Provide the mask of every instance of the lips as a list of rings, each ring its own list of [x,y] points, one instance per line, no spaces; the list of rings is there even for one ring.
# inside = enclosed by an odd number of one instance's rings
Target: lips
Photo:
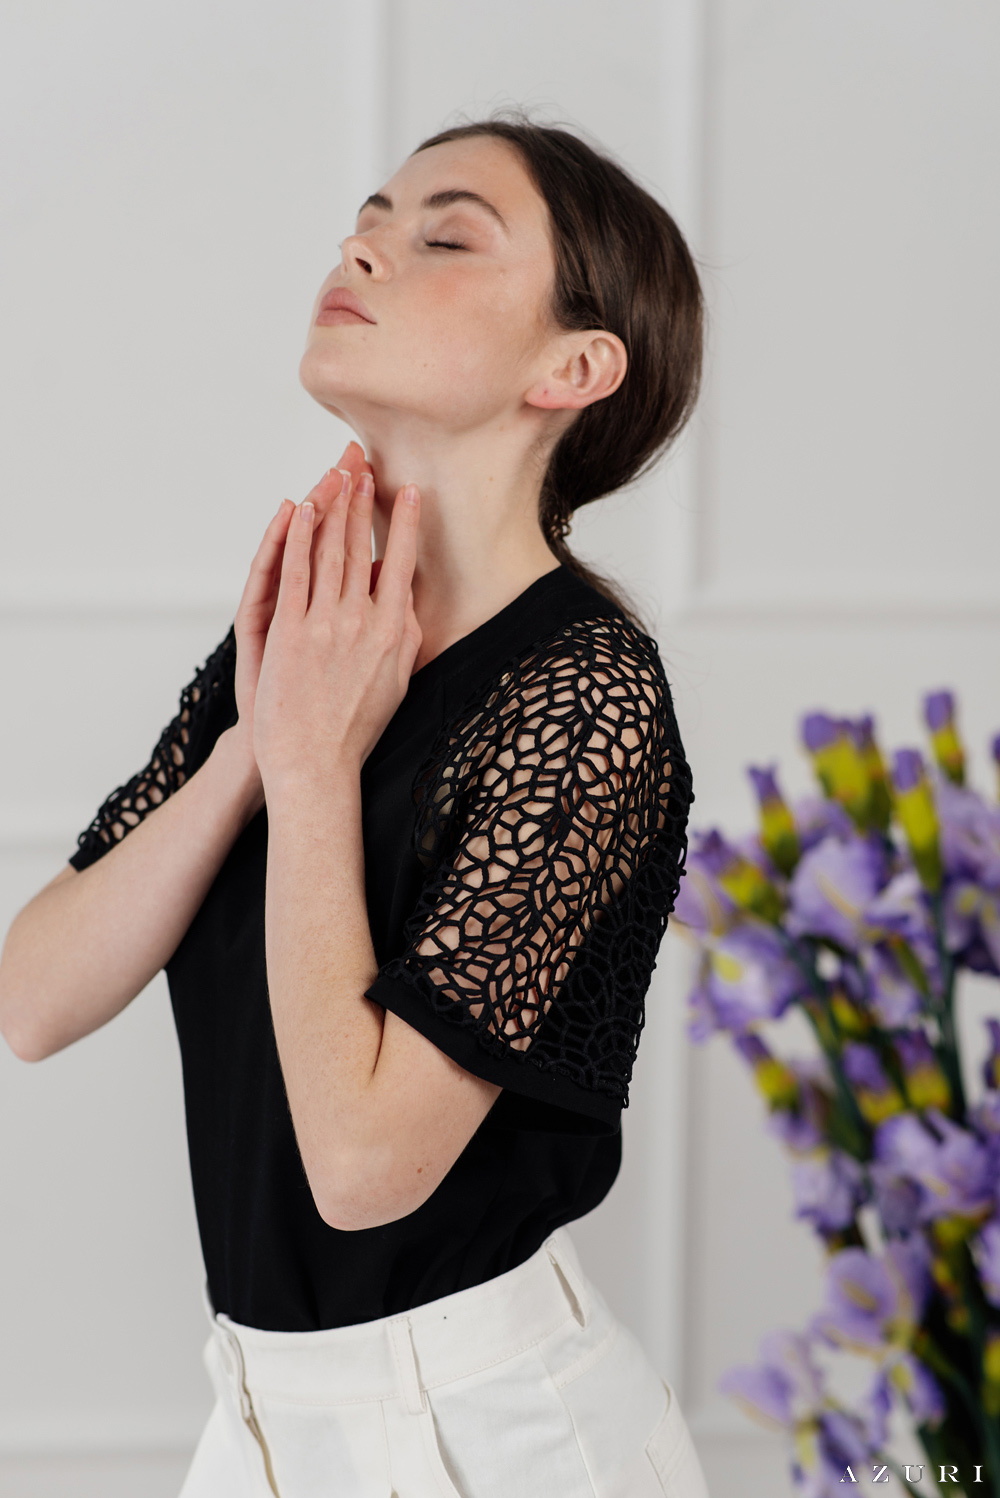
[[[315,321],[318,326],[352,323],[361,324],[374,324],[375,320],[368,308],[354,293],[344,288],[336,288],[327,293],[322,300]]]

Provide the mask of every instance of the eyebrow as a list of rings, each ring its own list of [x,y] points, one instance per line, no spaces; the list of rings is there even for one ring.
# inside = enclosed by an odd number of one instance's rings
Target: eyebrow
[[[486,210],[498,221],[506,233],[510,233],[507,223],[497,208],[483,196],[471,190],[454,188],[440,191],[425,198],[420,205],[424,208],[435,209],[445,208],[457,203],[469,202]],[[393,206],[391,199],[383,193],[377,192],[370,195],[361,206],[359,213],[369,206],[392,212]]]

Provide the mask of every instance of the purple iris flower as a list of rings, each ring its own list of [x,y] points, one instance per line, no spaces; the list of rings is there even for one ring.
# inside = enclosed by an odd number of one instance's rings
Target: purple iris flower
[[[904,793],[916,788],[926,776],[923,758],[919,751],[912,749],[902,749],[894,752],[892,768],[892,779],[898,792]]]
[[[861,1247],[842,1249],[830,1259],[826,1287],[826,1302],[812,1323],[816,1333],[829,1342],[864,1351],[882,1351],[885,1343],[885,1324],[896,1314],[899,1298],[898,1287],[884,1261],[871,1256]]]
[[[852,1086],[874,1092],[883,1092],[892,1086],[883,1069],[877,1053],[871,1047],[857,1043],[849,1043],[844,1047],[843,1058],[844,1072]]]
[[[931,1254],[926,1240],[922,1234],[915,1235],[890,1243],[886,1250],[884,1258],[900,1288],[899,1314],[907,1321],[917,1322],[922,1315],[931,1289]]]
[[[833,836],[845,841],[852,835],[853,826],[849,816],[840,804],[819,796],[803,797],[794,803],[794,817],[802,851],[807,852],[828,837]]]
[[[720,931],[730,924],[735,915],[736,905],[718,882],[718,876],[731,862],[736,853],[717,831],[695,835],[686,862],[685,878],[681,882],[674,910],[674,919],[700,935],[712,931]]]
[[[924,717],[928,728],[932,733],[937,732],[955,721],[955,700],[953,692],[944,690],[927,694],[924,699]]]
[[[969,880],[993,891],[1000,891],[1000,807],[989,804],[975,790],[956,785],[942,777],[935,783],[935,798],[940,826],[941,851],[945,870],[949,878]]]
[[[920,1187],[914,1182],[898,1175],[894,1168],[873,1161],[868,1168],[876,1207],[885,1233],[890,1237],[910,1233],[920,1225],[923,1194]]]
[[[983,1066],[983,1075],[987,1088],[992,1090],[1000,1088],[1000,1020],[992,1017],[986,1019],[986,1024],[990,1040],[990,1052]]]
[[[673,919],[699,935],[712,931],[724,929],[734,916],[735,906],[729,897],[694,859],[689,858],[674,907]]]
[[[864,1170],[853,1158],[838,1150],[831,1150],[825,1156],[798,1161],[792,1168],[792,1182],[796,1217],[810,1221],[820,1234],[833,1233],[848,1227],[854,1220],[858,1208],[866,1198],[866,1183]]]
[[[984,1293],[986,1297],[993,1306],[1000,1308],[1000,1218],[994,1216],[982,1229],[972,1243],[972,1248],[979,1271]]]
[[[935,1052],[925,1031],[920,1028],[906,1031],[901,1031],[893,1037],[893,1042],[900,1059],[905,1074],[920,1068],[936,1068],[939,1064]]]
[[[801,721],[801,734],[803,743],[808,752],[812,754],[829,747],[841,736],[842,726],[841,721],[821,712],[806,714]]]
[[[980,1104],[972,1111],[971,1118],[977,1132],[991,1147],[994,1142],[1000,1143],[1000,1092],[993,1088],[986,1095]]]
[[[777,765],[773,765],[765,767],[748,767],[747,772],[759,801],[761,804],[783,800],[777,781]]]
[[[891,1242],[880,1259],[855,1246],[835,1253],[829,1261],[825,1304],[813,1323],[815,1332],[829,1342],[883,1357],[894,1340],[907,1335],[907,1329],[917,1325],[930,1289],[928,1253],[922,1239],[900,1240]]]
[[[824,1412],[818,1419],[816,1429],[816,1458],[814,1468],[797,1458],[793,1465],[793,1477],[803,1498],[838,1498],[846,1491],[842,1485],[848,1465],[855,1474],[869,1466],[876,1452],[862,1422],[845,1411],[834,1409]]]
[[[894,1029],[917,1016],[923,1008],[922,995],[901,968],[896,954],[885,943],[862,948],[859,954],[860,967],[867,983],[854,996],[869,1005],[879,1023],[885,1028]],[[849,969],[846,976],[849,983],[851,977]]]
[[[825,937],[852,951],[859,944],[864,911],[879,892],[884,876],[884,855],[874,842],[861,838],[844,841],[829,837],[802,856],[789,886],[790,908],[785,922],[791,935]]]
[[[892,1408],[892,1396],[886,1370],[880,1367],[871,1385],[859,1403],[859,1412],[864,1423],[867,1436],[875,1447],[883,1448],[889,1436],[889,1418]]]
[[[990,746],[990,752],[993,759],[1000,765],[1000,732],[992,740]]]
[[[916,1184],[921,1192],[919,1215],[923,1222],[946,1216],[974,1217],[989,1211],[993,1198],[994,1186],[992,1153],[971,1133],[949,1120],[936,1109],[929,1109],[923,1118],[908,1112],[887,1119],[878,1127],[875,1138],[875,1160],[884,1169]]]
[[[891,1389],[895,1389],[901,1397],[915,1424],[937,1426],[946,1414],[946,1404],[942,1390],[933,1375],[922,1362],[909,1352],[901,1352],[886,1361],[879,1371],[865,1400],[870,1437],[877,1446],[884,1446],[888,1432],[888,1416],[891,1406]]]
[[[802,991],[803,979],[797,967],[787,955],[780,938],[772,927],[750,917],[722,935],[706,939],[704,946],[705,960],[699,988],[699,1012],[703,1020],[711,1020],[715,1028],[738,1032],[763,1019],[779,1017]]]
[[[945,944],[959,965],[974,971],[1000,974],[1000,896],[996,892],[983,889],[977,882],[962,879],[951,882],[945,891],[944,922]]]
[[[861,1419],[831,1405],[824,1391],[821,1374],[811,1354],[808,1339],[794,1332],[778,1331],[762,1339],[757,1365],[730,1369],[720,1381],[720,1389],[735,1399],[751,1416],[796,1436],[793,1476],[796,1490],[804,1498],[837,1498],[845,1492],[840,1484],[848,1465],[856,1472],[871,1461],[876,1451]]]
[[[928,903],[918,876],[914,869],[906,869],[894,875],[869,904],[865,911],[865,923],[873,931],[902,937],[915,947],[931,948],[933,941],[933,929]]]
[[[799,1082],[798,1106],[793,1109],[780,1109],[770,1114],[767,1125],[770,1132],[796,1154],[803,1154],[819,1148],[826,1141],[826,1130],[831,1098],[829,1076],[824,1062],[818,1058],[792,1059],[787,1063]]]
[[[717,878],[724,874],[738,856],[738,852],[716,828],[705,833],[695,834],[693,857],[712,877]]]
[[[798,1423],[816,1414],[823,1407],[825,1396],[821,1374],[812,1356],[807,1338],[790,1331],[774,1331],[760,1342],[757,1364],[729,1369],[718,1383],[720,1390],[737,1400],[751,1415],[769,1424],[790,1430]]]

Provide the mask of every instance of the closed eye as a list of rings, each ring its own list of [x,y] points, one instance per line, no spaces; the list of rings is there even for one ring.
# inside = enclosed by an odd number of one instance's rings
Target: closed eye
[[[449,241],[435,240],[437,241],[425,241],[426,247],[434,247],[443,248],[451,250],[463,250],[468,249],[466,245],[462,243]]]

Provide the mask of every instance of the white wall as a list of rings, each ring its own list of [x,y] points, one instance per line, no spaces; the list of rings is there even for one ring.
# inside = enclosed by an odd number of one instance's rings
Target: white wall
[[[956,684],[974,749],[999,719],[1000,568],[990,425],[997,402],[997,154],[1000,21],[994,8],[924,0],[622,0],[510,0],[502,9],[440,0],[286,4],[37,0],[5,6],[0,51],[0,137],[18,143],[5,172],[0,569],[0,698],[6,705],[0,793],[0,925],[58,867],[103,795],[144,760],[183,683],[227,626],[255,540],[282,493],[298,498],[338,453],[341,435],[299,389],[294,375],[310,301],[360,200],[415,141],[453,114],[515,100],[580,124],[618,153],[675,209],[702,257],[712,309],[710,379],[689,443],[671,468],[578,523],[579,545],[630,579],[650,609],[668,660],[697,783],[696,821],[750,822],[741,765],[779,755],[802,784],[793,723],[805,707],[878,708],[891,740],[913,739],[921,689]],[[187,1182],[176,1049],[160,981],[119,1022],[39,1069],[0,1059],[0,1494],[171,1495],[208,1400],[199,1362],[201,1272]],[[587,1264],[682,1392],[718,1498],[772,1498],[788,1489],[780,1447],[752,1433],[714,1392],[716,1377],[770,1326],[801,1321],[816,1300],[818,1263],[806,1233],[790,1225],[786,1176],[745,1078],[720,1045],[691,1055],[680,1036],[682,963],[672,949],[658,971],[626,1135],[627,1167],[609,1202],[577,1230]]]

